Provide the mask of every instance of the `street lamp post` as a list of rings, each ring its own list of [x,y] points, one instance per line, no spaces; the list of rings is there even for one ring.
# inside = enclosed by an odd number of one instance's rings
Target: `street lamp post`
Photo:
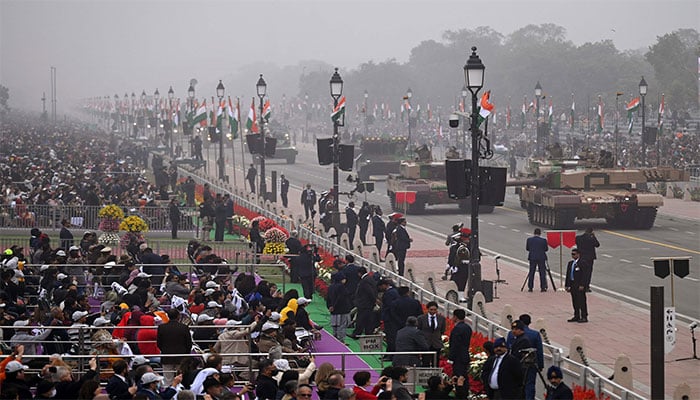
[[[308,125],[310,117],[308,106],[308,93],[305,93],[304,98],[305,123],[305,128],[302,137],[303,142],[306,143],[308,142]]]
[[[154,107],[156,123],[155,126],[155,136],[156,144],[158,141],[158,126],[160,122],[159,119],[159,103],[160,95],[158,89],[156,89],[154,93]]]
[[[540,132],[540,125],[539,121],[540,113],[540,98],[542,94],[542,88],[539,81],[538,81],[535,87],[536,107],[536,129],[537,151],[537,156],[544,156],[544,149],[543,145],[544,145],[542,136]]]
[[[168,95],[169,109],[169,113],[170,113],[169,117],[171,121],[170,125],[169,140],[169,155],[172,160],[174,152],[173,147],[173,142],[174,128],[172,124],[172,101],[174,97],[174,91],[171,85],[170,87],[167,94]]]
[[[467,155],[467,149],[466,128],[465,130],[466,120],[462,115],[461,139],[462,145],[462,154],[465,159]],[[461,93],[462,99],[462,107],[466,109],[466,100],[469,92],[465,84],[462,89]],[[467,110],[459,110],[464,112]]]
[[[266,90],[267,86],[262,74],[260,74],[258,82],[256,84],[256,88],[257,94],[260,100],[260,127],[261,143],[262,143],[260,155],[260,178],[259,191],[264,200],[267,196],[265,168],[265,163],[266,141],[264,128],[263,101],[266,94]]]
[[[189,108],[188,119],[187,121],[190,137],[192,140],[194,136],[194,130],[193,132],[194,127],[191,120],[195,111],[194,108],[195,89],[191,82],[187,92],[188,94],[188,98]],[[190,140],[190,156],[192,158],[194,158],[194,141]]]
[[[615,134],[614,153],[614,166],[617,166],[618,156],[619,127],[618,125],[619,119],[619,97],[625,93],[620,92],[616,92],[616,106],[614,136]]]
[[[147,138],[148,137],[148,133],[146,130],[147,125],[146,122],[147,115],[146,110],[146,102],[147,96],[144,89],[143,91],[142,89],[141,100],[141,105],[143,117],[143,129],[142,136],[146,137]]]
[[[136,125],[136,96],[134,92],[132,92],[131,97],[131,103],[130,116],[131,118],[129,122],[130,128],[129,136],[131,137],[135,137],[135,133],[134,128]]]
[[[409,151],[411,146],[411,111],[410,109],[411,105],[410,100],[412,97],[412,91],[409,86],[405,97],[406,101],[406,109],[408,124],[408,130],[407,145],[406,150]]]
[[[472,103],[471,116],[471,126],[470,126],[472,141],[471,180],[471,227],[470,250],[470,273],[468,291],[468,299],[471,308],[471,302],[476,292],[482,290],[482,286],[479,243],[479,222],[478,218],[480,185],[479,174],[480,142],[481,136],[481,132],[478,128],[477,95],[479,91],[483,86],[485,67],[478,55],[476,53],[477,47],[471,47],[472,52],[464,68],[466,87],[470,91]]]
[[[367,109],[368,103],[368,92],[366,89],[364,92],[364,137],[368,137],[368,124],[367,115],[368,107]]]
[[[335,223],[339,221],[339,180],[338,176],[339,172],[339,126],[341,126],[341,117],[333,120],[333,204],[333,221],[336,228],[339,224]],[[343,86],[343,81],[338,72],[338,68],[335,68],[335,71],[330,80],[330,92],[334,102],[334,109],[335,109],[342,94]]]
[[[641,97],[642,121],[642,167],[646,166],[646,158],[647,144],[645,140],[646,139],[645,132],[645,97],[647,93],[648,87],[643,75],[639,84],[639,93]]]
[[[223,138],[224,134],[224,126],[222,122],[222,130],[219,135],[219,158],[217,162],[219,175],[219,179],[222,181],[225,181],[225,173],[224,152],[223,148],[224,142]],[[217,96],[219,100],[219,107],[220,107],[225,93],[225,89],[221,79],[216,88]],[[224,118],[224,124],[226,119],[224,115],[222,115],[223,120]],[[216,110],[213,112],[217,112]]]
[[[115,118],[114,125],[115,129],[113,129],[114,133],[119,131],[120,117],[121,119],[120,110],[119,97],[116,93],[114,96],[115,114]]]

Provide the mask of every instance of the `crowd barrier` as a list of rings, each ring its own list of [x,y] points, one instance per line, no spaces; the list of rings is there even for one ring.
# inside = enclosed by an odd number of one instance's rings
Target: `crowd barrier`
[[[229,193],[236,204],[273,220],[280,225],[289,230],[293,227],[299,232],[299,237],[314,243],[335,255],[353,254],[357,265],[365,266],[370,271],[376,272],[389,277],[399,286],[409,286],[414,297],[424,304],[429,301],[436,301],[443,315],[450,316],[456,308],[466,308],[461,304],[450,301],[432,292],[412,281],[384,267],[361,255],[342,247],[336,242],[321,236],[302,225],[295,226],[291,219],[281,217],[274,212],[277,206],[256,198],[257,203],[247,200],[247,195],[228,184],[213,180],[204,174],[184,170],[180,173],[192,175],[198,184],[209,183],[212,190],[218,193]],[[549,344],[544,344],[545,362],[545,370],[552,365],[560,367],[564,373],[566,382],[574,381],[586,389],[593,389],[596,394],[608,396],[612,399],[644,399],[645,397],[615,382],[592,368],[563,356],[563,349]],[[506,337],[510,329],[481,316],[472,310],[466,310],[468,319],[474,332],[480,332],[492,341],[497,337]]]

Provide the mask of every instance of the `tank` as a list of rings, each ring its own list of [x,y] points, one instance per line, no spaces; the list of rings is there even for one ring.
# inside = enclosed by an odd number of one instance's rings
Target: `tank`
[[[414,151],[418,155],[414,161],[403,160],[399,164],[399,173],[389,173],[386,180],[387,192],[393,210],[413,214],[420,214],[426,212],[426,207],[431,205],[450,204],[456,205],[460,210],[469,212],[471,205],[471,198],[456,200],[449,197],[447,185],[445,163],[444,161],[437,162],[432,160],[431,153],[427,147],[422,146]],[[495,206],[480,205],[478,213],[493,213]]]
[[[406,157],[405,150],[407,142],[406,137],[363,137],[360,143],[360,152],[356,157],[354,162],[358,177],[361,181],[376,180],[381,180],[390,173],[399,174],[399,167],[402,159]]]
[[[296,147],[292,146],[291,139],[289,133],[289,127],[275,122],[269,124],[269,134],[273,137],[277,139],[276,148],[274,157],[268,157],[266,158],[279,159],[284,159],[287,164],[294,164],[298,151]]]
[[[507,186],[517,186],[516,191],[519,195],[521,207],[527,210],[528,219],[531,224],[554,229],[572,229],[576,220],[591,219],[605,219],[610,226],[638,229],[649,229],[653,227],[658,208],[663,205],[663,196],[649,192],[646,188],[647,182],[676,181],[688,181],[689,177],[687,172],[669,167],[632,169],[605,168],[610,165],[609,160],[601,160],[596,163],[585,160],[533,160],[529,164],[530,179],[510,181]]]

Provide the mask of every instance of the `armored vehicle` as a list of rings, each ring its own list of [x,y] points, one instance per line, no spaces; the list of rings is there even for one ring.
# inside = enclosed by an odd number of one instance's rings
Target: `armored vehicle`
[[[685,181],[689,179],[687,172],[669,167],[632,169],[612,168],[604,168],[610,164],[605,162],[594,165],[584,160],[549,160],[545,161],[531,161],[530,168],[532,179],[508,182],[508,186],[519,186],[515,191],[519,194],[521,207],[527,210],[528,220],[532,224],[555,229],[572,229],[576,219],[604,218],[611,226],[639,229],[650,229],[654,224],[658,207],[663,205],[663,197],[659,194],[649,192],[646,188],[646,182],[675,181]]]
[[[360,143],[360,152],[355,159],[355,169],[357,172],[359,180],[364,181],[370,180],[370,177],[383,177],[391,173],[399,173],[399,166],[402,158],[405,158],[405,150],[407,143],[406,137],[364,137]]]

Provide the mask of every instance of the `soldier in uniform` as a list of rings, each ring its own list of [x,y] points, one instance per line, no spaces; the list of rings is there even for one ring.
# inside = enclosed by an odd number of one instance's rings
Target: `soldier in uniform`
[[[469,246],[469,239],[471,232],[471,230],[467,228],[461,228],[458,234],[454,236],[454,241],[450,246],[448,261],[448,266],[451,273],[451,278],[457,285],[458,292],[463,293],[466,289],[469,276],[469,261],[470,257]],[[466,296],[463,296],[459,301],[466,301]]]

